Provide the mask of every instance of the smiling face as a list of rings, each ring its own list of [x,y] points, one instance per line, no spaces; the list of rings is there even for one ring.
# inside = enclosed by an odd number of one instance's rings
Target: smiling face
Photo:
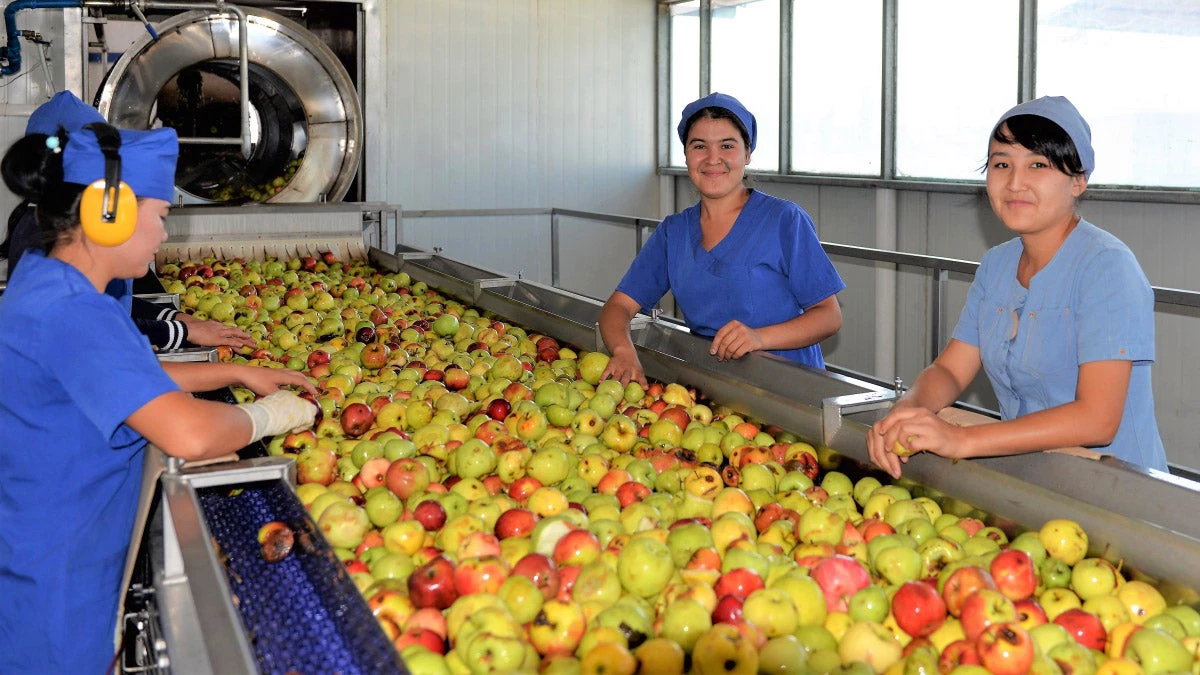
[[[986,178],[987,192],[992,208],[1007,228],[1021,235],[1031,235],[1061,227],[1068,227],[1074,218],[1076,198],[1086,189],[1086,177],[1072,176],[1054,167],[1046,157],[1016,143],[1008,144],[992,139],[989,145],[989,158]]]
[[[689,177],[702,196],[709,199],[719,199],[744,189],[741,182],[750,159],[750,153],[739,129],[729,119],[714,119],[704,117],[693,123],[686,135],[685,156]]]

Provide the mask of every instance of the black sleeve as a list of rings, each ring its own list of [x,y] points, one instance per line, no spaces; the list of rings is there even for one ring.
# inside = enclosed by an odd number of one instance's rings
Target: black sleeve
[[[148,339],[152,346],[160,350],[174,350],[183,347],[186,341],[187,335],[186,325],[179,321],[167,321],[143,319],[135,317],[134,321],[138,328]]]
[[[10,278],[21,256],[29,249],[38,249],[45,250],[42,235],[37,225],[35,208],[25,203],[17,207],[10,216],[7,243],[8,274]]]
[[[167,305],[152,302],[136,297],[133,298],[132,316],[136,319],[144,319],[162,321],[168,321],[173,320],[178,311]]]

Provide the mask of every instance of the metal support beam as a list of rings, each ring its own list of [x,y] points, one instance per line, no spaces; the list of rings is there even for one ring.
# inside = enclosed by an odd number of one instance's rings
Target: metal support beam
[[[931,319],[930,323],[931,331],[931,341],[930,362],[936,359],[944,345],[944,333],[943,320],[945,311],[946,293],[949,277],[949,271],[944,269],[937,269],[934,273],[934,277],[931,290]]]
[[[1037,0],[1021,0],[1019,12],[1018,78],[1018,103],[1034,99],[1036,92],[1036,43],[1037,21]]]

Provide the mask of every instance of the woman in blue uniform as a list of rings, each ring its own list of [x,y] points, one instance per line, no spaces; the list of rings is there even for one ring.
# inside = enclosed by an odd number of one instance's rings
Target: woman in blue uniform
[[[133,132],[92,125],[73,134],[29,135],[13,144],[0,165],[7,185],[36,205],[38,224],[55,243],[48,253],[28,251],[0,300],[0,599],[0,673],[101,673],[112,662],[120,581],[139,494],[143,450],[148,440],[172,456],[196,461],[232,452],[259,438],[311,425],[316,408],[283,387],[311,387],[301,373],[226,364],[177,363],[161,365],[119,301],[103,292],[110,281],[143,275],[165,237],[163,221],[169,210],[178,145],[173,129]],[[117,200],[117,224],[102,222],[100,210],[86,212],[80,204],[86,190],[100,190],[111,168],[119,166],[120,180],[134,190]],[[241,407],[200,400],[184,392],[208,390],[240,382],[265,398]]]
[[[872,461],[897,477],[903,460],[894,453],[897,440],[911,452],[926,451],[953,458],[1019,454],[1058,447],[1087,446],[1144,467],[1166,470],[1165,454],[1155,421],[1150,372],[1155,355],[1153,291],[1132,252],[1119,239],[1081,218],[1075,208],[1094,166],[1090,127],[1067,98],[1043,97],[1014,107],[1002,116],[991,133],[986,170],[987,195],[997,216],[1017,237],[985,253],[950,344],[867,437]],[[934,413],[953,403],[983,367],[999,399],[1002,422],[960,428],[942,420]]]
[[[673,294],[692,333],[712,338],[711,355],[720,360],[735,359],[754,351],[765,350],[816,368],[825,367],[819,342],[837,332],[841,325],[841,312],[835,294],[846,287],[819,243],[812,220],[798,205],[743,186],[743,178],[757,140],[756,118],[734,97],[715,92],[686,106],[677,130],[685,151],[688,174],[700,195],[699,203],[664,220],[643,247],[599,316],[600,330],[612,357],[604,375],[626,384],[631,380],[645,383],[644,373],[629,336],[629,321],[641,308],[652,308],[669,289]]]
[[[229,345],[233,347],[256,347],[256,341],[242,329],[212,320],[200,320],[169,307],[164,307],[132,296],[132,279],[115,279],[105,291],[124,302],[130,304],[135,324],[155,348],[166,350],[178,349],[187,346],[208,346]],[[53,134],[61,127],[70,134],[90,123],[105,121],[96,109],[88,105],[69,91],[61,91],[34,110],[28,121],[25,133]],[[44,251],[50,242],[45,242],[37,225],[32,205],[24,201],[10,215],[7,239],[0,246],[0,258],[8,258],[8,276],[13,274],[19,261],[27,250],[36,248]]]

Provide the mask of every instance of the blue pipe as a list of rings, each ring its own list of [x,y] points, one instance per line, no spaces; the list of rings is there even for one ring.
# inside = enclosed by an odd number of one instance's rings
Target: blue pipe
[[[20,71],[22,60],[20,42],[20,33],[17,28],[15,18],[18,12],[27,9],[45,9],[83,7],[83,0],[15,0],[7,5],[4,11],[4,16],[7,41],[7,46],[0,47],[0,58],[8,62],[0,68],[0,75],[11,75]]]

